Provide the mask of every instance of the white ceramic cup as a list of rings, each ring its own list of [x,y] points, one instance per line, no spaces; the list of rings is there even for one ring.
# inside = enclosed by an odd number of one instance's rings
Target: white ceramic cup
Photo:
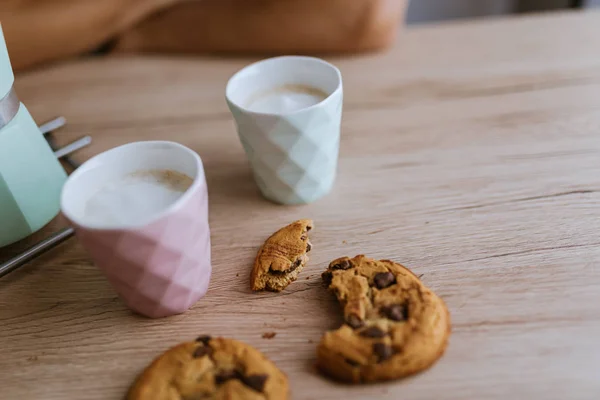
[[[250,65],[239,71],[229,80],[226,90],[226,100],[236,122],[238,134],[249,159],[257,185],[264,197],[277,203],[289,205],[310,203],[329,193],[333,186],[336,177],[343,101],[343,89],[341,73],[336,67],[318,58],[295,56],[284,56],[264,60]],[[249,106],[249,101],[258,93],[286,85],[301,85],[317,89],[327,96],[319,103],[288,112],[274,111],[254,111]]]

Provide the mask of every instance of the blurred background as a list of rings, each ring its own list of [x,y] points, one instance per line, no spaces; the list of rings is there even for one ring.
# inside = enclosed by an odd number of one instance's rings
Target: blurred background
[[[407,22],[410,24],[416,24],[441,21],[491,16],[496,16],[532,12],[538,12],[571,8],[585,8],[600,7],[600,0],[412,0],[409,6],[407,16]]]
[[[398,36],[398,27],[458,20],[549,12],[563,10],[582,10],[600,7],[600,0],[252,0],[139,0],[133,1],[111,0],[0,0],[0,14],[13,68],[18,71],[86,54],[131,53],[219,54],[331,54],[373,52],[389,48]]]

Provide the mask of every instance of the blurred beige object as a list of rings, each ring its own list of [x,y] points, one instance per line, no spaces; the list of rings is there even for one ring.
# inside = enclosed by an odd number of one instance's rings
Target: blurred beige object
[[[11,0],[1,0],[0,5],[0,15],[14,70],[16,70],[42,63],[76,55],[92,51],[115,36],[120,34],[141,21],[149,15],[177,2],[177,0]]]
[[[1,0],[0,14],[14,68],[18,70],[44,63],[91,52],[110,42],[121,52],[236,53],[330,53],[373,51],[387,47],[393,42],[407,6],[407,0],[190,0]]]

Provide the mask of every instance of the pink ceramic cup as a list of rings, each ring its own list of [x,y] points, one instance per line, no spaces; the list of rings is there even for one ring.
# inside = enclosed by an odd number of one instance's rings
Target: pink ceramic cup
[[[133,310],[148,317],[157,318],[181,313],[187,310],[207,292],[211,274],[210,233],[208,219],[208,199],[207,186],[201,159],[195,152],[177,143],[161,141],[151,141],[126,144],[93,157],[74,172],[64,186],[61,197],[61,210],[73,226],[80,242],[126,304]],[[171,205],[144,220],[142,224],[134,226],[113,223],[98,225],[91,224],[84,214],[86,202],[99,188],[121,177],[139,170],[175,170],[192,178],[193,182],[189,189]]]

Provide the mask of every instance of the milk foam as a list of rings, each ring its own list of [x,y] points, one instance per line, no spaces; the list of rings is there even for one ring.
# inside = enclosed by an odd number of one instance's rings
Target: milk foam
[[[307,85],[287,84],[263,91],[251,96],[247,102],[247,106],[249,110],[257,112],[274,113],[287,113],[297,111],[317,104],[324,100],[328,97],[327,93],[319,89]]]
[[[85,205],[83,218],[86,223],[94,225],[133,225],[140,224],[150,219],[159,212],[163,211],[178,200],[191,185],[193,181],[190,177],[172,170],[148,170],[134,172],[104,185],[88,199]]]

